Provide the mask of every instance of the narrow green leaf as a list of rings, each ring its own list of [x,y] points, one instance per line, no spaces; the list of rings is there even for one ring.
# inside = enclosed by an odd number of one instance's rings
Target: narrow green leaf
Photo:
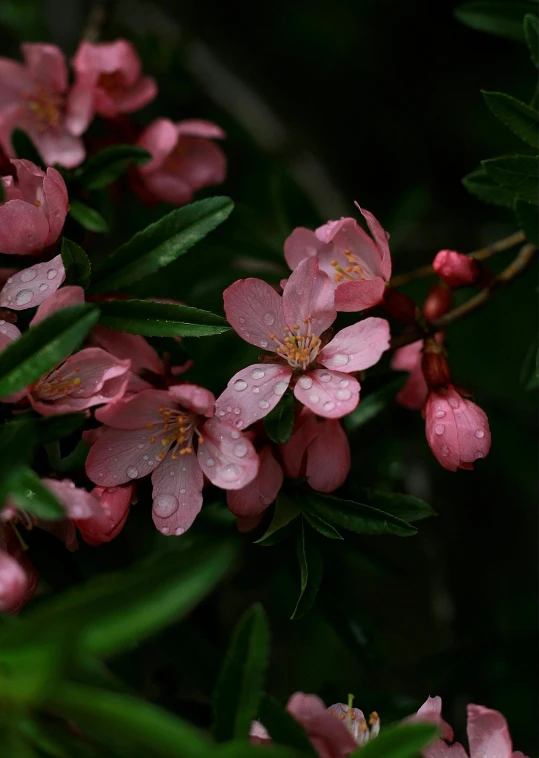
[[[151,159],[151,154],[142,148],[134,145],[113,145],[105,148],[91,157],[82,168],[78,178],[84,188],[91,191],[101,189],[115,181],[131,166],[142,166]]]
[[[89,286],[91,278],[91,263],[83,249],[80,246],[64,237],[62,240],[61,251],[62,260],[65,270],[66,276],[65,285],[77,285],[86,289]]]
[[[531,1],[523,0],[473,0],[457,7],[454,12],[458,20],[474,29],[508,38],[520,42],[524,41],[524,35],[522,26],[524,14],[533,13],[536,5]]]
[[[333,525],[339,526],[354,532],[366,534],[392,534],[400,536],[410,536],[415,534],[417,530],[405,521],[381,510],[367,505],[349,500],[345,500],[312,491],[303,492],[302,511],[306,513],[313,513]]]
[[[539,147],[538,131],[539,121],[539,114],[532,108],[509,95],[497,92],[489,92],[483,90],[482,93],[487,105],[494,115],[518,137],[531,146],[537,148]]]
[[[256,540],[255,544],[263,543],[275,533],[282,529],[292,522],[300,514],[301,509],[298,503],[296,496],[286,492],[281,491],[278,495],[276,500],[274,514],[271,522],[263,536]]]
[[[520,380],[525,390],[530,391],[536,389],[539,385],[539,339],[537,336],[530,346],[526,354],[526,356],[521,369]]]
[[[506,188],[500,186],[489,177],[485,169],[481,167],[472,172],[463,178],[462,182],[468,192],[484,202],[495,205],[508,208],[512,208],[514,203],[514,192]]]
[[[299,751],[307,758],[316,758],[317,753],[306,733],[302,727],[284,707],[274,698],[265,694],[262,698],[260,708],[260,718],[265,727],[268,731],[274,742],[290,747]]]
[[[100,312],[90,305],[77,305],[57,312],[32,327],[3,351],[0,369],[0,397],[4,397],[27,386],[55,367],[79,347],[85,337],[97,322]]]
[[[294,426],[295,408],[294,395],[290,392],[286,392],[277,405],[264,419],[264,423],[265,431],[273,442],[277,444],[284,444],[289,440],[292,434]]]
[[[342,535],[330,524],[325,521],[317,515],[308,511],[303,511],[303,515],[309,524],[321,534],[327,538],[341,540],[343,539]]]
[[[81,201],[76,199],[70,199],[70,213],[74,220],[78,222],[81,226],[89,231],[97,233],[106,233],[108,230],[108,225],[103,217],[97,211]]]
[[[100,323],[118,331],[147,336],[168,337],[196,337],[211,336],[223,333],[231,329],[227,321],[222,317],[204,310],[181,305],[132,299],[128,300],[107,301],[100,304],[101,317]]]
[[[538,204],[538,181],[539,175],[537,157],[525,156],[506,156],[482,161],[482,165],[486,170],[488,175],[502,186],[511,190],[521,199],[529,203]]]
[[[395,396],[402,387],[408,378],[400,376],[377,390],[367,394],[355,410],[344,419],[345,424],[347,431],[353,431],[377,416],[394,402]]]
[[[11,479],[11,488],[10,497],[14,502],[17,509],[25,511],[39,519],[51,521],[65,518],[65,511],[51,491],[46,487],[32,470],[26,467],[21,467]]]
[[[527,14],[524,18],[524,22],[523,29],[525,38],[530,51],[531,58],[536,67],[539,67],[539,20],[537,16],[532,14]]]
[[[323,572],[323,561],[319,550],[313,539],[313,532],[309,531],[302,519],[302,527],[296,543],[296,550],[300,571],[300,593],[294,610],[291,617],[292,620],[302,618],[311,608],[314,603],[321,584]]]
[[[358,750],[350,754],[350,758],[418,758],[421,750],[425,747],[438,735],[439,731],[435,725],[426,723],[406,723],[384,728],[374,740],[368,742]]]
[[[357,491],[357,496],[361,501],[368,505],[390,514],[408,523],[420,520],[437,515],[433,508],[428,504],[422,500],[411,495],[399,493],[376,491],[369,488],[362,488]]]
[[[282,746],[271,745],[254,745],[244,741],[234,740],[218,747],[212,755],[216,758],[305,758],[305,753],[296,751]]]
[[[528,241],[535,245],[539,245],[539,214],[537,209],[535,206],[521,200],[517,200],[515,203],[515,210],[519,225],[523,230]]]
[[[79,728],[104,747],[125,758],[208,758],[213,752],[212,746],[199,731],[175,716],[148,702],[123,694],[66,682],[61,682],[47,702],[47,710],[64,719],[76,723]]]
[[[35,437],[35,426],[32,418],[21,418],[3,424],[0,428],[0,511],[10,494],[12,484],[11,478],[18,473],[19,468],[30,461],[31,454],[36,442]]]
[[[44,168],[44,163],[34,143],[26,132],[19,128],[15,128],[12,133],[11,140],[14,151],[18,159],[25,159],[34,163],[39,167]]]
[[[213,719],[212,733],[217,742],[224,742],[235,737],[247,739],[252,721],[257,717],[269,655],[269,631],[265,614],[261,604],[255,604],[243,615],[236,626],[216,685],[212,703]]]
[[[230,214],[233,208],[233,202],[227,197],[216,197],[199,201],[173,211],[134,236],[106,259],[94,273],[93,291],[102,292],[120,289],[170,264],[224,221]]]

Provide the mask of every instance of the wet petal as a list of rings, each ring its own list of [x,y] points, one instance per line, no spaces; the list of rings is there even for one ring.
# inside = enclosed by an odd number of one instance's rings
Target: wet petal
[[[370,279],[341,282],[338,286],[335,293],[335,302],[337,310],[343,312],[356,312],[370,308],[378,304],[382,301],[385,289],[385,282],[381,277]]]
[[[313,231],[303,227],[297,227],[287,238],[284,245],[284,253],[286,261],[290,268],[294,270],[304,258],[317,256],[319,252],[325,245],[318,239]]]
[[[73,482],[69,479],[59,480],[44,478],[42,482],[56,497],[64,508],[67,516],[71,519],[83,519],[98,515],[101,510],[100,504],[96,497],[84,489],[75,486]]]
[[[152,475],[153,493],[153,503],[152,516],[154,523],[160,532],[166,535],[179,536],[185,532],[191,525],[200,511],[202,504],[203,475],[195,453],[178,456],[175,460],[169,454]]]
[[[149,475],[162,461],[160,455],[166,454],[167,450],[160,443],[160,438],[155,436],[147,429],[130,430],[106,428],[91,448],[86,461],[86,472],[91,481],[100,486],[112,487]]]
[[[198,451],[198,459],[203,472],[213,484],[224,489],[236,490],[245,487],[257,476],[259,465],[258,456],[250,440],[240,432],[230,423],[225,423],[214,418],[205,423],[201,430],[204,440],[199,442]]]
[[[478,705],[470,704],[467,708],[468,717],[467,724],[467,732],[471,758],[481,758],[485,756],[499,758],[511,758],[512,750],[512,744],[506,719],[500,712]]]
[[[238,428],[245,428],[268,414],[277,404],[288,387],[292,374],[292,368],[279,364],[254,364],[240,371],[233,376],[224,392],[217,398],[215,406],[217,419],[232,423]]]
[[[275,499],[283,483],[283,471],[273,454],[268,444],[259,453],[260,464],[258,473],[251,483],[239,490],[231,490],[227,492],[227,503],[231,512],[241,518],[249,518],[261,515]]]
[[[382,355],[389,347],[390,332],[388,322],[384,319],[370,317],[343,329],[324,347],[319,356],[319,362],[326,367],[346,372],[354,372],[366,369],[376,364],[380,359]]]
[[[224,291],[224,307],[227,319],[239,336],[249,343],[273,352],[277,346],[276,342],[271,339],[272,334],[282,341],[285,336],[286,323],[284,319],[282,298],[270,285],[259,279],[250,278],[242,280],[238,280]]]
[[[334,287],[329,277],[319,269],[317,258],[308,258],[300,262],[287,281],[283,294],[283,307],[285,319],[289,328],[294,330],[298,326],[301,334],[306,334],[310,331],[317,336],[329,328],[336,318]],[[304,323],[304,319],[309,319],[309,324]]]
[[[193,384],[182,384],[170,387],[169,392],[183,408],[208,417],[213,416],[215,405],[215,397],[212,392]]]
[[[359,401],[360,386],[357,380],[353,377],[343,373],[329,370],[321,370],[317,369],[306,374],[299,379],[294,389],[294,394],[297,399],[316,414],[326,418],[341,418],[355,409]]]
[[[105,408],[98,409],[95,414],[97,419],[103,423],[115,428],[127,430],[133,430],[146,428],[150,430],[155,426],[163,423],[163,418],[159,411],[160,407],[175,407],[175,402],[167,391],[150,389],[142,391],[133,397],[123,399]]]

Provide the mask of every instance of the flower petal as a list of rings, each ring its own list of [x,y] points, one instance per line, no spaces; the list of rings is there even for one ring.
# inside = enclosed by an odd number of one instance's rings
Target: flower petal
[[[46,203],[46,213],[49,224],[49,233],[46,240],[46,246],[52,245],[58,238],[63,228],[67,213],[69,208],[67,188],[61,174],[55,169],[49,167],[43,180],[43,193]]]
[[[97,420],[114,428],[126,430],[147,429],[151,432],[154,425],[163,424],[163,418],[159,413],[159,408],[174,406],[174,401],[167,391],[151,389],[143,391],[133,397],[125,398],[107,407],[98,409],[95,413]]]
[[[467,706],[467,732],[471,758],[481,758],[485,756],[499,758],[511,758],[512,750],[512,744],[506,719],[500,712],[479,705],[471,704]]]
[[[259,453],[260,464],[258,473],[251,483],[239,490],[228,490],[227,495],[227,503],[230,510],[233,514],[241,518],[248,518],[255,517],[264,512],[275,499],[283,483],[283,471],[273,454],[268,444]]]
[[[166,535],[181,536],[191,525],[200,511],[202,504],[203,475],[195,453],[190,453],[174,459],[169,454],[154,472],[152,476],[153,492],[153,505],[152,516],[154,523],[160,532]]]
[[[91,332],[90,341],[118,358],[131,361],[131,371],[137,373],[145,369],[161,375],[164,373],[164,366],[156,351],[145,338],[139,335],[118,332],[98,324]]]
[[[230,422],[238,428],[244,428],[264,417],[275,407],[288,387],[292,374],[292,368],[279,364],[254,364],[240,371],[233,376],[224,392],[217,398],[215,406],[216,416],[220,420]]]
[[[47,298],[38,308],[30,324],[32,326],[40,322],[54,313],[68,307],[85,303],[85,296],[83,288],[78,286],[66,286],[58,290]],[[62,265],[63,275],[65,279],[65,272]]]
[[[58,480],[44,478],[42,481],[43,485],[53,493],[64,508],[67,516],[71,519],[80,519],[89,518],[101,514],[101,507],[99,502],[96,497],[84,489],[77,487],[70,479]]]
[[[24,570],[14,558],[2,549],[0,549],[0,613],[4,612],[12,612],[21,605],[21,601],[27,591],[28,581],[27,576]]]
[[[86,519],[75,520],[75,524],[85,542],[93,546],[97,546],[110,541],[120,533],[128,516],[134,489],[132,485],[121,486],[109,488],[97,487],[92,490],[91,495],[99,501],[101,508],[100,512]]]
[[[388,322],[384,319],[371,317],[343,329],[324,347],[319,356],[319,362],[326,367],[346,372],[352,372],[364,370],[376,364],[380,359],[382,355],[389,347],[390,331]]]
[[[250,440],[238,431],[233,424],[220,421],[214,418],[205,423],[201,430],[203,440],[199,441],[198,452],[198,459],[203,472],[213,484],[224,489],[238,490],[249,484],[257,476],[259,465],[258,456]]]
[[[340,418],[351,412],[357,407],[359,400],[360,385],[355,378],[340,372],[317,369],[306,374],[299,379],[294,388],[294,394],[297,399],[316,414],[326,418]]]
[[[310,331],[317,336],[329,328],[336,318],[334,287],[329,277],[319,269],[318,260],[314,258],[308,258],[300,262],[287,281],[283,294],[283,306],[284,316],[289,328],[294,329],[297,325],[301,334],[306,334]],[[308,319],[308,325],[303,319]]]
[[[335,302],[337,310],[343,312],[356,312],[370,308],[378,304],[382,301],[385,290],[385,282],[380,276],[373,279],[350,281],[345,281],[339,284],[335,293]]]
[[[421,361],[423,346],[423,340],[417,340],[417,341],[398,349],[394,353],[390,365],[393,370],[400,371],[406,371],[411,372]]]
[[[304,258],[315,257],[324,246],[324,243],[319,240],[313,231],[303,227],[296,227],[288,237],[284,244],[284,253],[286,261],[290,268],[294,270]]]
[[[33,265],[14,274],[6,284],[0,293],[0,306],[8,307],[14,310],[21,310],[38,306],[59,288],[65,279],[65,272],[61,257],[60,254],[50,261]]]
[[[226,137],[225,132],[217,125],[212,122],[200,119],[187,119],[181,121],[176,124],[177,130],[179,135],[185,135],[195,137],[210,139],[222,139]]]
[[[169,388],[169,392],[177,401],[182,406],[186,409],[209,418],[214,415],[215,401],[215,397],[212,392],[193,384],[187,384],[176,385]]]
[[[385,281],[389,280],[391,276],[391,259],[389,245],[389,234],[383,228],[373,214],[357,205],[365,220],[373,237],[381,258],[381,270],[382,276]]]
[[[145,476],[151,473],[162,462],[158,456],[163,450],[158,441],[152,443],[150,435],[146,429],[130,430],[106,428],[91,448],[86,461],[86,472],[91,481],[100,486],[113,487]]]
[[[342,485],[347,478],[351,465],[351,458],[350,447],[347,436],[338,420],[324,420],[317,422],[317,432],[307,448],[307,459],[306,474],[309,486],[317,491],[327,493],[332,492]]]
[[[46,240],[49,233],[49,224],[42,210],[23,200],[15,199],[7,202],[0,206],[0,252],[5,254],[28,255],[39,253],[44,249]],[[12,307],[16,304],[13,298]]]
[[[270,338],[272,334],[282,341],[285,336],[286,323],[283,312],[283,301],[280,295],[268,284],[262,280],[254,278],[249,278],[235,282],[224,291],[224,307],[227,319],[239,336],[251,344],[274,351],[278,344]]]
[[[145,175],[150,174],[160,167],[175,148],[179,137],[176,125],[168,119],[160,118],[152,122],[143,132],[139,139],[137,144],[152,154],[152,159],[138,169],[141,175]]]
[[[64,92],[67,87],[68,76],[64,53],[56,46],[51,44],[37,43],[23,43],[21,48],[26,65],[32,77],[33,81],[52,93],[56,92],[60,93]]]

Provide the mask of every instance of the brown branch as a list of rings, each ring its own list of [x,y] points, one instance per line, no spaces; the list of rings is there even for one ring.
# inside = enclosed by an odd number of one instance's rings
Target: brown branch
[[[452,324],[485,304],[492,296],[496,292],[506,286],[518,276],[524,272],[535,256],[537,249],[533,244],[526,244],[521,249],[517,256],[501,273],[492,280],[488,287],[482,290],[468,301],[445,314],[428,325],[428,330],[422,329],[419,324],[412,329],[391,340],[391,348],[395,349],[411,343],[421,338],[445,329]]]
[[[110,4],[110,0],[96,0],[92,5],[83,31],[82,38],[85,41],[95,43],[99,40],[100,35],[106,19]]]
[[[469,257],[479,260],[485,260],[498,253],[514,247],[516,245],[525,241],[525,236],[524,232],[520,231],[512,234],[507,237],[469,254]],[[391,287],[399,287],[404,285],[411,281],[435,274],[431,264],[426,264],[406,273],[393,277],[390,282]]]

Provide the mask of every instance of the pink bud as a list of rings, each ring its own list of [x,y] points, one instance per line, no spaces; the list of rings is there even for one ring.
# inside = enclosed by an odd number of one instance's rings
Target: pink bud
[[[21,605],[27,589],[28,583],[28,579],[25,572],[18,562],[10,555],[2,550],[0,550],[0,612],[12,612],[18,609]]]
[[[446,314],[450,310],[453,299],[453,293],[444,283],[437,283],[430,291],[425,301],[422,309],[426,320],[431,322]]]
[[[432,265],[434,270],[446,285],[454,289],[475,284],[481,275],[481,269],[480,265],[476,260],[455,251],[447,250],[440,250],[435,258]]]
[[[422,372],[429,390],[445,389],[450,383],[450,373],[445,351],[444,347],[438,342],[436,338],[429,337],[424,340],[423,351],[421,361]]]
[[[411,324],[415,323],[418,309],[415,303],[409,296],[390,287],[385,287],[384,296],[382,304],[386,312],[391,316],[402,323]]]
[[[452,384],[445,388],[430,392],[425,406],[426,436],[429,445],[434,455],[442,466],[451,471],[455,471],[459,468],[472,470],[474,461],[487,455],[491,444],[491,436],[487,416],[477,405],[459,394]]]
[[[102,513],[75,522],[85,542],[91,545],[96,546],[114,539],[122,530],[128,515],[133,494],[133,485],[128,485],[108,488],[98,487],[93,489],[91,494],[99,500],[102,507]]]

